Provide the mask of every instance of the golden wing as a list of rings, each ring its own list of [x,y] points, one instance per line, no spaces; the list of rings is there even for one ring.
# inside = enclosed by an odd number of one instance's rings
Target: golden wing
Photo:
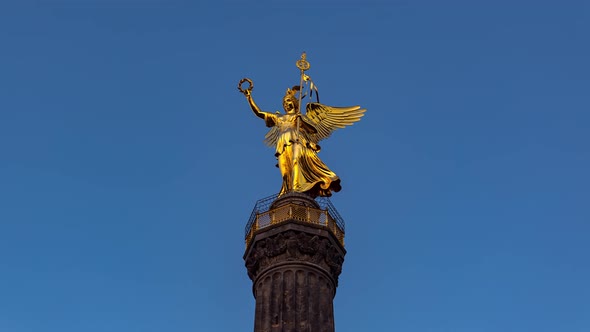
[[[265,136],[264,142],[267,146],[271,147],[275,147],[278,141],[280,135],[280,131],[277,126],[273,126],[267,133]]]
[[[329,137],[335,129],[347,127],[360,120],[366,110],[359,106],[345,107],[334,107],[316,103],[308,103],[306,107],[306,115],[302,116],[303,121],[312,126],[317,130],[317,133],[309,135],[311,139],[317,143],[319,141]]]

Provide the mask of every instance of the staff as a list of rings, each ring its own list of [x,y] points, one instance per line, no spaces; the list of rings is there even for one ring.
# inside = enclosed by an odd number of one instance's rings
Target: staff
[[[297,164],[297,156],[299,152],[300,144],[299,135],[300,137],[300,127],[301,107],[303,95],[303,84],[305,73],[310,67],[310,63],[306,59],[306,54],[307,53],[303,52],[300,60],[296,61],[296,65],[300,70],[300,81],[299,100],[298,105],[299,109],[299,113],[297,117],[296,134],[296,144],[295,148],[293,152],[293,165]],[[292,168],[292,178],[295,184],[297,166]]]

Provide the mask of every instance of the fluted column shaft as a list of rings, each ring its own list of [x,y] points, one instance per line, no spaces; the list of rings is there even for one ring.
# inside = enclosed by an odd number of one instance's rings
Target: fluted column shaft
[[[335,332],[334,324],[333,299],[335,295],[338,279],[344,259],[345,251],[331,232],[323,227],[293,221],[267,228],[256,234],[244,257],[249,275],[253,282],[253,292],[256,299],[255,322],[254,332]]]

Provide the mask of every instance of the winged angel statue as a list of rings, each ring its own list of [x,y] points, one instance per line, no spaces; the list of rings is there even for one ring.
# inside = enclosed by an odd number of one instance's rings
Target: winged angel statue
[[[306,114],[302,114],[300,110],[301,101],[305,96],[301,90],[301,85],[288,88],[283,99],[283,107],[286,114],[263,112],[254,101],[251,92],[253,87],[252,80],[244,79],[240,82],[239,90],[245,95],[254,114],[264,120],[267,127],[271,128],[265,137],[265,144],[276,147],[275,155],[278,161],[277,165],[281,173],[283,181],[279,195],[291,192],[305,193],[313,197],[322,196],[331,196],[332,192],[341,191],[340,178],[325,165],[318,156],[320,149],[319,142],[329,137],[336,129],[351,125],[360,120],[366,110],[359,106],[345,107],[334,107],[325,105],[318,102],[308,102],[306,106]],[[309,95],[310,99],[315,88],[317,97],[317,89],[302,69],[302,81],[310,83]],[[245,91],[240,86],[248,80],[250,86]]]

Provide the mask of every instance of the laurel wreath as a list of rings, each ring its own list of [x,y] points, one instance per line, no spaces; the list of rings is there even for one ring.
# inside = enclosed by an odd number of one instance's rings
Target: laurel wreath
[[[252,91],[253,87],[253,81],[248,78],[243,78],[243,79],[239,81],[238,88],[239,91],[245,95],[246,95],[246,91],[250,91],[248,92]],[[242,86],[244,82],[248,82],[249,84],[248,88],[247,88],[245,92],[245,90],[243,90]]]

